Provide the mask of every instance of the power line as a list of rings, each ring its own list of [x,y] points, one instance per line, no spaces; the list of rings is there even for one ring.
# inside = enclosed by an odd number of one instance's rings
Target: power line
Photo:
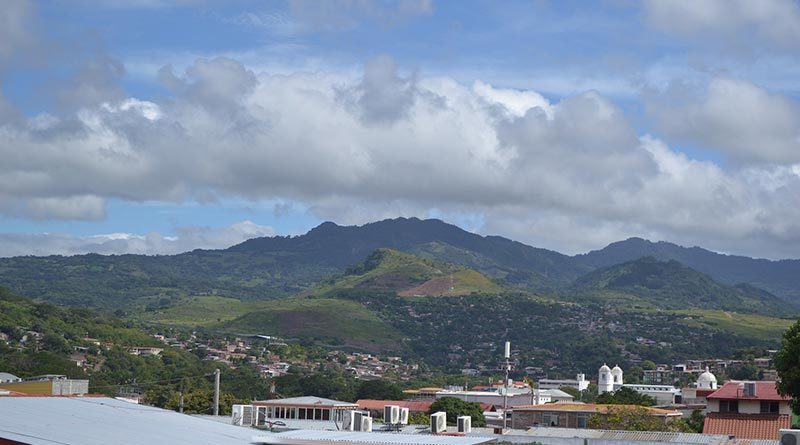
[[[98,386],[92,386],[92,389],[99,389],[110,388],[123,387],[145,385],[160,383],[173,382],[185,380],[190,379],[196,379],[208,377],[215,375],[212,373],[194,376],[186,376],[169,379],[154,380],[141,382],[134,382],[123,384],[104,385]]]

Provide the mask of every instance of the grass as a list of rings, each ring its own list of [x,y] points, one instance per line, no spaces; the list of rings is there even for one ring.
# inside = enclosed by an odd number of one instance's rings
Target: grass
[[[266,302],[262,301],[244,301],[232,298],[217,296],[190,296],[181,298],[170,307],[153,311],[140,312],[138,318],[142,321],[155,324],[164,325],[194,327],[204,327],[235,319],[249,312],[255,311],[263,308]]]
[[[786,329],[793,324],[795,320],[784,319],[760,315],[746,314],[717,310],[682,310],[673,312],[687,316],[681,323],[691,326],[703,326],[746,337],[772,341],[779,341]]]
[[[220,325],[221,329],[231,332],[282,336],[288,338],[310,338],[322,343],[372,351],[393,350],[402,350],[401,342],[403,337],[399,332],[382,321],[377,316],[362,305],[354,301],[322,298],[305,298],[295,297],[286,299],[263,302],[260,310],[248,313]]]

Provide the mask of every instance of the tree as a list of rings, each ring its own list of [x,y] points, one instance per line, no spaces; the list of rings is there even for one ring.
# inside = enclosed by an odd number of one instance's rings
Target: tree
[[[702,433],[704,425],[704,421],[705,417],[700,409],[694,409],[691,414],[690,417],[684,420],[688,430],[692,432]]]
[[[755,365],[751,364],[745,364],[735,368],[729,372],[729,377],[734,380],[754,380],[758,378],[759,370]]]
[[[656,402],[653,397],[640,393],[630,388],[623,387],[618,390],[613,392],[605,392],[599,395],[596,399],[596,403],[601,404],[615,404],[628,405],[653,406]]]
[[[460,399],[453,397],[442,397],[433,402],[428,411],[429,415],[443,410],[447,415],[447,423],[456,425],[458,416],[471,416],[472,425],[478,427],[482,427],[486,425],[484,414],[479,403],[475,402],[466,402]]]
[[[641,369],[644,370],[655,370],[657,367],[655,363],[653,361],[649,360],[643,360],[641,364]]]
[[[792,409],[795,414],[800,414],[800,319],[784,333],[781,347],[774,360],[774,365],[780,378],[779,382],[776,384],[778,392],[782,395],[792,397],[791,404]]]
[[[370,381],[365,381],[359,385],[356,395],[356,399],[367,399],[390,400],[403,400],[403,392],[399,386],[391,382],[384,380],[372,380]]]

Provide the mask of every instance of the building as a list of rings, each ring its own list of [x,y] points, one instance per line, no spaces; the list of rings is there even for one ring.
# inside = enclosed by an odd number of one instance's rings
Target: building
[[[265,434],[252,437],[252,443],[274,445],[286,445],[290,444],[315,445],[347,444],[352,445],[476,445],[494,443],[497,439],[493,437],[459,435],[461,436],[401,433],[388,434],[381,432],[326,431],[295,430],[273,434]]]
[[[713,434],[725,434],[739,438],[778,440],[780,429],[787,429],[791,427],[791,411],[789,403],[791,398],[778,394],[774,381],[766,382],[750,382],[730,381],[714,392],[707,396],[707,413],[704,425],[704,433]]]
[[[253,408],[257,414],[256,421],[257,426],[265,425],[269,421],[285,419],[326,421],[341,421],[343,411],[359,409],[358,404],[311,396],[298,397],[260,401],[256,401],[252,403]]]
[[[590,382],[586,379],[584,374],[579,373],[574,380],[572,379],[540,379],[538,382],[539,389],[559,389],[565,386],[574,388],[579,391],[583,391],[587,389]]]
[[[696,382],[696,386],[698,389],[711,390],[716,390],[718,383],[716,378],[714,374],[710,372],[708,367],[706,367],[705,372],[699,375]]]
[[[512,428],[521,429],[538,426],[562,427],[567,428],[587,428],[589,419],[593,415],[605,416],[609,414],[610,410],[617,409],[623,410],[644,409],[651,415],[661,418],[666,422],[681,418],[682,414],[678,411],[631,405],[615,405],[572,403],[555,403],[551,404],[514,407],[512,417]]]
[[[42,397],[30,396],[24,397],[2,396],[0,400],[0,417],[2,424],[0,431],[0,445],[42,445],[65,444],[96,445],[130,445],[153,444],[188,445],[206,444],[225,445],[244,445],[252,443],[253,430],[143,405],[137,405],[105,397]]]
[[[421,413],[427,413],[429,410],[433,402],[427,401],[390,400],[361,399],[356,402],[359,410],[368,411],[371,413],[373,418],[382,418],[384,407],[390,405],[398,406],[401,408],[407,408],[410,414]]]
[[[671,385],[659,385],[637,384],[623,384],[622,387],[631,389],[641,394],[654,398],[656,402],[656,405],[671,405],[683,403],[681,390]]]
[[[21,379],[15,375],[8,373],[4,372],[0,372],[0,384],[5,383],[11,383],[21,381]]]
[[[622,369],[617,365],[611,370],[605,363],[598,369],[598,394],[601,394],[605,392],[612,392],[621,387],[624,382]]]
[[[163,348],[153,347],[132,347],[128,350],[132,355],[145,356],[156,356],[160,354],[163,350]]]
[[[22,379],[17,381],[0,383],[0,389],[4,389],[32,395],[80,395],[87,394],[89,389],[89,381],[70,379],[63,375],[43,375]]]

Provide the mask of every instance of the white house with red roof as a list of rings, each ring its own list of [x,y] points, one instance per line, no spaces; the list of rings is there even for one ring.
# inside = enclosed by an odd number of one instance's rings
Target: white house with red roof
[[[714,392],[707,396],[707,415],[705,420],[703,432],[707,434],[724,434],[743,439],[768,439],[777,440],[779,436],[779,430],[791,428],[791,409],[789,404],[790,398],[778,394],[775,381],[746,382],[740,381],[730,381]]]

